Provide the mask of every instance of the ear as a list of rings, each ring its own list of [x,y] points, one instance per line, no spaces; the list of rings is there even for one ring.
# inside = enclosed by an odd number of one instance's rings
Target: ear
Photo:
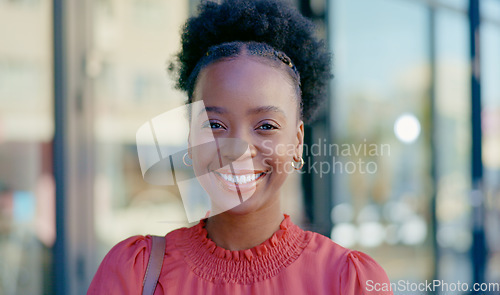
[[[295,158],[299,159],[302,155],[303,151],[304,137],[304,122],[301,120],[299,120],[296,130],[296,140],[295,153],[297,157]]]

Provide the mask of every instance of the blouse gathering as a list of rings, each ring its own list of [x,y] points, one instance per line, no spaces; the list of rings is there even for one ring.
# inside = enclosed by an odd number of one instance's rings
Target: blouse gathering
[[[219,247],[208,236],[205,228],[206,220],[202,220],[193,227],[174,230],[165,236],[166,246],[163,264],[155,295],[170,294],[230,294],[234,295],[253,294],[333,294],[349,295],[370,294],[393,294],[385,289],[390,283],[384,270],[369,256],[361,252],[344,248],[323,235],[301,229],[291,221],[286,213],[279,230],[263,243],[250,249],[236,251],[232,251]],[[152,236],[133,236],[115,245],[104,258],[86,294],[140,294],[152,243]]]

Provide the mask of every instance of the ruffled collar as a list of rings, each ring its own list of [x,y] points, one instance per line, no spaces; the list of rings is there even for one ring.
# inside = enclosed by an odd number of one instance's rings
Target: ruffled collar
[[[205,279],[217,283],[232,283],[249,284],[275,276],[298,258],[309,241],[312,233],[304,231],[290,221],[290,217],[285,214],[279,230],[274,233],[271,237],[259,245],[249,249],[233,251],[217,246],[208,236],[205,228],[206,218],[195,226],[186,229],[186,233],[178,242],[178,246],[184,254],[184,258],[194,273]]]

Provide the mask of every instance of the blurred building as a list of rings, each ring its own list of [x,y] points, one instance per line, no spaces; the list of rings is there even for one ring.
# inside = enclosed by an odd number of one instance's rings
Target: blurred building
[[[392,282],[407,280],[411,282],[439,279],[449,282],[500,282],[500,82],[500,0],[289,0],[318,24],[318,34],[326,38],[333,53],[334,75],[328,105],[314,124],[306,127],[305,173],[292,175],[283,192],[285,209],[301,227],[328,235],[339,244],[368,253],[385,268]],[[96,0],[90,1],[0,0],[0,294],[84,294],[101,260],[114,244],[132,235],[161,234],[188,225],[177,188],[150,185],[143,180],[137,157],[135,137],[138,128],[153,117],[183,104],[185,96],[173,88],[174,83],[167,73],[168,62],[179,49],[180,28],[189,16],[195,14],[199,0]]]

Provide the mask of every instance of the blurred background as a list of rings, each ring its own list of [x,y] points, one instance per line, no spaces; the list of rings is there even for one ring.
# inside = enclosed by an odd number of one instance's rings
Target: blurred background
[[[333,64],[334,74],[328,104],[317,121],[306,128],[306,144],[338,148],[330,152],[306,152],[305,173],[292,175],[283,191],[284,209],[298,225],[330,237],[339,244],[368,253],[383,266],[392,281],[405,280],[417,283],[439,278],[448,282],[500,282],[500,0],[289,0],[318,25],[318,35],[325,38],[334,55]],[[40,0],[0,0],[0,294],[84,294],[101,260],[114,244],[132,235],[163,234],[188,224],[177,188],[150,185],[143,180],[138,160],[135,139],[136,130],[147,120],[183,104],[186,96],[173,88],[174,82],[166,73],[168,62],[178,50],[181,25],[195,12],[199,0],[90,0],[86,1]],[[330,171],[315,171],[321,163],[329,163]]]

